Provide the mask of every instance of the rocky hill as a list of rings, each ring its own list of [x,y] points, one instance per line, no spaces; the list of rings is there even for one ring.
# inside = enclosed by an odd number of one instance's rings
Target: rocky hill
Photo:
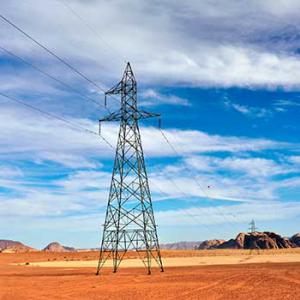
[[[300,234],[297,234],[290,238],[283,237],[273,232],[254,232],[252,233],[239,233],[235,239],[231,239],[227,241],[214,240],[206,241],[202,243],[198,246],[198,249],[275,249],[288,248],[299,247],[300,243]]]
[[[202,249],[200,250],[209,249],[213,249],[217,248],[226,241],[224,240],[212,239],[214,240],[208,240],[204,241],[201,243],[200,244],[197,249]]]
[[[5,253],[19,253],[28,252],[32,252],[39,251],[35,249],[25,245],[22,243],[17,241],[9,240],[0,240],[0,252]]]
[[[41,251],[50,252],[75,252],[76,250],[75,248],[64,246],[60,244],[57,242],[53,242],[49,244]]]
[[[294,235],[290,238],[290,241],[298,247],[300,247],[300,233],[298,233]]]

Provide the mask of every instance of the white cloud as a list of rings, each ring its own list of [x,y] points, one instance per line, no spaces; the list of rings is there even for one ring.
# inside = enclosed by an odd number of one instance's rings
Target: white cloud
[[[234,157],[232,158],[230,157],[225,159],[220,162],[220,166],[227,169],[239,172],[244,172],[248,174],[248,176],[252,176],[257,177],[255,176],[265,177],[265,176],[269,177],[280,174],[286,174],[291,172],[294,170],[284,165],[280,165],[269,159],[259,158],[238,158]]]
[[[238,112],[247,116],[258,118],[264,118],[269,116],[272,115],[272,111],[264,108],[255,107],[247,105],[243,105],[236,103],[234,103],[228,100],[227,99],[224,103],[227,108],[232,109]]]
[[[147,106],[155,106],[163,104],[189,106],[190,104],[188,99],[183,98],[173,95],[165,95],[158,92],[152,89],[145,89],[141,94],[141,96],[144,100],[140,102],[140,105]]]
[[[169,129],[164,131],[165,135],[177,151],[179,156],[185,156],[194,153],[225,152],[236,153],[234,152],[260,151],[268,149],[290,148],[288,144],[265,139],[253,139],[245,137],[224,136],[208,134],[204,132],[195,130],[185,130]],[[148,155],[161,155],[161,153],[165,153],[167,155],[174,155],[174,151],[167,145],[165,140],[162,137],[158,130],[154,130],[153,128],[143,128],[143,141],[145,150]],[[298,146],[294,144],[294,148]]]
[[[291,106],[291,107],[296,106],[300,106],[300,103],[294,100],[277,100],[274,105],[276,106],[280,106],[284,107]]]
[[[162,157],[179,156],[175,159],[187,158],[185,162],[192,166],[192,175],[179,165],[157,167],[150,171],[153,192],[156,200],[164,200],[179,197],[185,199],[195,197],[207,198],[204,189],[211,199],[215,199],[235,201],[255,201],[259,199],[273,200],[278,198],[276,191],[278,187],[277,182],[271,182],[269,177],[280,174],[284,174],[293,170],[293,166],[287,166],[283,163],[280,164],[268,159],[258,158],[240,157],[241,153],[258,152],[273,149],[295,149],[297,145],[262,139],[254,139],[243,137],[230,137],[208,134],[200,131],[180,130],[171,129],[165,130],[165,134],[178,151],[177,156],[156,129],[150,127],[142,128],[142,138],[147,160],[153,157]],[[23,177],[15,179],[4,175],[1,181],[1,185],[21,194],[20,199],[13,195],[16,206],[22,199],[26,202],[30,200],[31,204],[44,198],[51,199],[51,195],[56,199],[62,197],[62,203],[68,198],[73,199],[70,206],[80,204],[84,201],[98,205],[107,201],[107,189],[112,174],[99,170],[101,159],[113,158],[114,152],[102,141],[95,136],[76,131],[63,125],[58,121],[52,120],[34,115],[29,111],[4,106],[0,113],[1,126],[0,141],[1,145],[0,156],[9,165],[28,160],[42,165],[51,162],[73,170],[64,179],[49,183],[49,188],[44,188],[45,183],[40,183],[26,178],[30,169],[26,170]],[[115,145],[119,126],[109,124],[104,126],[103,133],[110,143]],[[65,117],[69,120],[92,130],[97,130],[97,125],[89,120]],[[214,157],[218,152],[227,153],[225,158]],[[95,168],[94,171],[79,171],[79,169]],[[229,172],[230,176],[223,176],[222,171]],[[174,188],[174,183],[180,187],[180,191]],[[206,153],[206,156],[196,157],[202,153]],[[201,183],[202,189],[193,179]],[[37,188],[39,193],[34,193]],[[4,202],[11,205],[12,202]]]
[[[102,166],[102,164],[96,161],[92,161],[91,159],[87,159],[82,156],[83,155],[77,155],[62,153],[46,152],[42,152],[39,159],[42,163],[48,160],[48,161],[55,162],[69,168],[77,169],[78,168],[91,168],[89,169],[97,168]],[[38,162],[38,160],[35,161]]]
[[[296,164],[300,164],[300,156],[291,156],[287,158],[289,159],[288,160],[292,163]]]
[[[195,224],[199,225],[204,224],[209,225],[213,224],[236,223],[241,222],[245,224],[255,216],[255,221],[260,221],[283,220],[289,218],[295,217],[300,215],[300,204],[296,202],[288,202],[284,203],[272,201],[268,202],[261,201],[256,203],[243,203],[238,205],[228,206],[202,207],[193,207],[186,209],[182,209],[165,211],[161,211],[156,213],[158,224],[165,225],[188,225]]]
[[[51,160],[66,165],[66,164],[73,165],[76,157],[81,158],[84,165],[91,164],[85,160],[97,153],[100,153],[101,157],[106,157],[111,155],[112,151],[102,140],[95,135],[86,134],[82,129],[76,130],[67,126],[61,121],[38,115],[21,107],[11,107],[3,108],[1,112],[1,140],[0,142],[2,146],[0,151],[1,157],[12,157],[19,160],[31,158],[38,162],[42,160]],[[83,119],[76,119],[69,117],[65,118],[69,121],[97,132],[96,123]],[[115,142],[115,137],[110,138]]]
[[[223,200],[233,202],[249,202],[258,201],[261,199],[270,200],[279,199],[276,193],[277,185],[268,179],[261,177],[255,177],[243,176],[239,177],[230,175],[225,176],[217,172],[209,174],[194,171],[196,170],[188,171],[183,168],[180,173],[170,174],[162,171],[150,175],[151,181],[155,183],[154,190],[157,185],[164,193],[171,195],[180,195],[182,199],[198,198],[200,202],[204,199],[212,201],[215,200]]]
[[[23,175],[23,174],[22,170],[16,167],[10,166],[1,166],[0,164],[0,178],[6,178],[19,177]]]
[[[69,197],[63,196],[62,195],[58,196],[54,194],[35,191],[37,192],[28,193],[25,197],[6,199],[1,199],[0,215],[2,219],[6,218],[13,216],[15,217],[22,216],[38,217],[43,216],[62,216],[66,213],[80,213],[84,209],[83,205],[75,201],[71,201]]]
[[[298,56],[285,48],[271,48],[269,42],[274,40],[274,32],[281,32],[278,38],[286,41],[295,32],[283,30],[286,26],[299,27],[299,19],[296,14],[298,2],[276,3],[276,10],[269,0],[262,3],[255,1],[250,3],[231,1],[224,3],[212,1],[190,1],[186,3],[175,3],[171,1],[150,2],[133,0],[125,4],[118,1],[109,2],[97,1],[86,2],[73,0],[69,4],[90,24],[97,30],[106,43],[102,42],[71,14],[61,3],[45,0],[37,5],[35,1],[20,2],[15,0],[3,5],[3,14],[16,23],[85,73],[91,78],[106,85],[113,80],[117,80],[123,68],[123,57],[117,57],[114,51],[106,45],[107,43],[127,58],[132,61],[139,81],[143,83],[165,85],[183,84],[191,86],[246,86],[267,87],[282,86],[288,88],[299,88],[300,60]],[[47,67],[51,66],[57,75],[63,73],[66,80],[76,77],[71,71],[61,67],[46,54],[38,49],[1,21],[1,39],[6,46],[17,51]],[[296,50],[300,43],[300,39],[295,38],[289,42]],[[111,20],[118,20],[110,27]]]
[[[52,161],[66,166],[72,168],[77,167],[97,167],[97,160],[101,158],[113,157],[114,151],[99,137],[81,132],[65,126],[62,122],[41,116],[20,107],[9,107],[3,106],[0,113],[0,123],[2,129],[0,133],[0,156],[4,159],[20,160],[31,159],[38,163],[45,161]],[[237,152],[258,151],[269,149],[278,149],[292,147],[294,148],[298,146],[266,139],[253,139],[245,137],[210,135],[204,132],[193,130],[184,130],[170,129],[164,131],[169,140],[177,149],[179,156],[183,156],[194,153],[215,152],[229,152],[233,153]],[[141,127],[144,149],[147,157],[157,157],[176,156],[171,147],[166,143],[159,130],[151,127]],[[102,128],[102,133],[105,137],[112,145],[116,144],[118,129],[118,124],[105,124]],[[98,131],[97,123],[86,119],[65,117],[65,119],[96,132]]]
[[[185,162],[193,168],[202,171],[211,172],[215,172],[219,170],[223,170],[232,171],[239,173],[239,174],[244,173],[248,176],[272,177],[272,176],[280,174],[285,174],[290,173],[295,171],[294,167],[284,163],[277,163],[271,159],[259,158],[252,157],[252,158],[234,156],[223,158],[214,157],[208,156],[190,156],[185,159]],[[288,158],[293,162],[296,162],[297,159],[294,160],[293,157]]]
[[[70,172],[68,176],[64,176],[60,179],[50,179],[45,182],[42,178],[37,178],[33,180],[26,180],[27,175],[25,174],[21,177],[16,177],[9,180],[0,180],[1,187],[10,189],[13,193],[12,195],[1,195],[0,202],[1,202],[0,215],[4,217],[18,216],[37,217],[48,217],[63,216],[71,214],[88,214],[92,212],[102,212],[106,205],[108,197],[109,183],[111,176],[111,172],[96,171],[80,171]],[[35,174],[34,170],[27,170],[28,174]]]
[[[275,110],[281,112],[286,112],[290,109],[294,109],[300,106],[300,105],[299,101],[293,100],[277,100],[274,104]]]
[[[69,175],[67,179],[56,181],[55,183],[62,188],[65,192],[76,192],[84,190],[85,191],[89,189],[96,190],[102,190],[100,189],[108,190],[110,182],[111,176],[111,172],[104,172],[99,170],[97,171],[78,171],[74,173]]]
[[[256,202],[262,200],[267,201],[279,200],[282,195],[278,191],[284,192],[285,182],[287,186],[295,186],[299,185],[299,179],[295,174],[297,171],[297,166],[285,160],[275,160],[258,157],[240,157],[236,154],[231,154],[222,158],[214,156],[202,155],[195,155],[187,157],[181,162],[157,170],[149,175],[156,186],[165,192],[170,195],[181,195],[182,199],[198,198],[200,202],[202,199],[235,201],[240,202]],[[278,179],[278,175],[289,175],[293,176],[288,179]]]

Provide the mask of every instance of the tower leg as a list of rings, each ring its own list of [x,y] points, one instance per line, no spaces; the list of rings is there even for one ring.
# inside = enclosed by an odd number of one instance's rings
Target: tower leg
[[[148,275],[151,275],[151,249],[149,248],[149,244],[147,240],[145,240],[146,246],[147,250],[146,248],[147,260],[147,265]]]
[[[103,254],[104,238],[104,234],[102,238],[101,247],[99,253],[99,259],[96,273],[97,277],[100,273],[100,270],[102,266],[101,266],[103,262]]]

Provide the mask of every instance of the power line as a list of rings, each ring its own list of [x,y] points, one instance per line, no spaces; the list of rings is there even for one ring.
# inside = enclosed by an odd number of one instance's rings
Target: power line
[[[18,103],[28,108],[46,116],[50,118],[56,119],[66,124],[70,127],[74,129],[80,130],[83,132],[90,134],[99,136],[110,148],[114,149],[114,148],[106,138],[105,138],[100,134],[92,130],[86,128],[80,125],[56,115],[42,110],[41,109],[34,106],[16,98],[8,95],[2,92],[0,92],[0,96],[4,97],[10,100]]]
[[[191,196],[189,195],[179,187],[175,180],[174,180],[170,177],[166,175],[166,180],[173,184],[171,185],[174,186],[177,190],[180,193],[184,196],[188,198],[191,198]],[[199,215],[195,215],[190,213],[187,211],[185,211],[185,215],[186,214],[191,217],[195,219],[198,219],[199,217]],[[169,197],[167,193],[161,190],[159,186],[155,184],[156,188],[164,195]],[[225,215],[220,213],[220,211],[219,210],[219,214],[221,214],[224,219],[229,223],[229,221],[231,226],[232,225],[233,226],[231,222],[230,221],[226,220]],[[207,229],[211,230],[211,229],[208,225],[204,224],[201,225],[204,225]],[[153,184],[153,183],[154,182],[150,183]],[[217,208],[216,208],[217,210],[219,209]],[[220,235],[221,237],[221,234]]]
[[[54,57],[69,68],[74,72],[83,78],[98,89],[105,93],[105,90],[100,86],[77,69],[74,67],[64,59],[59,56],[56,54],[51,50],[42,44],[34,38],[19,27],[5,17],[1,14],[0,13],[0,18],[10,25],[29,39],[37,45],[43,49],[49,54]]]
[[[66,8],[86,26],[102,43],[106,45],[106,47],[113,51],[117,56],[123,59],[125,63],[127,62],[126,58],[117,50],[108,43],[99,33],[99,32],[94,29],[90,24],[86,22],[82,16],[64,0],[56,0],[63,4]]]
[[[192,197],[190,196],[184,191],[178,185],[175,180],[168,176],[166,176],[167,181],[169,181],[177,190],[180,193],[188,198]],[[165,140],[169,146],[174,152],[177,156],[181,156],[175,147],[174,147],[161,128],[159,130],[163,136]],[[216,206],[216,210],[218,210],[220,215],[221,215],[226,222],[233,227],[236,227],[233,223],[229,221],[225,214],[221,211],[219,207]],[[212,199],[206,192],[195,178],[194,176],[191,176],[195,181],[202,191],[207,198]],[[170,196],[165,192],[161,190],[159,186],[155,184],[156,188],[163,194],[168,197]],[[186,211],[185,213],[189,216],[195,219],[199,217],[198,215],[194,215]],[[190,170],[185,166],[185,169],[191,174],[192,171]],[[210,230],[210,228],[205,224],[203,224],[206,228]],[[153,182],[150,183],[153,184]]]
[[[151,185],[154,185],[159,192],[164,195],[167,199],[170,198],[170,195],[169,195],[165,192],[156,184],[152,181],[151,180]],[[199,220],[199,215],[197,215],[193,214],[188,211],[188,208],[186,208],[184,213],[188,216],[192,218],[192,219]],[[187,197],[189,197],[188,195],[179,188],[175,181],[174,182],[171,178],[167,178],[168,181],[172,182],[172,183],[176,188],[177,190]],[[209,224],[203,223],[202,224],[210,233],[211,229],[209,226]],[[170,202],[169,205],[169,206],[173,207],[173,209],[177,210],[178,208]],[[220,235],[221,237],[221,234],[218,230],[218,232]],[[179,196],[178,198],[180,198]]]
[[[83,78],[98,89],[105,93],[104,89],[73,66],[67,61],[56,54],[51,50],[42,44],[34,38],[8,19],[1,14],[0,13],[0,18],[21,33],[37,45],[43,49],[49,54],[54,57],[69,68],[74,72]],[[55,116],[49,113],[43,111],[15,98],[11,98],[7,95],[0,93],[4,97],[22,104],[28,107],[46,115],[53,117],[74,127],[74,124],[60,117]],[[167,142],[175,152],[178,156],[179,154],[175,148],[171,144],[168,139],[165,135],[161,129],[160,131]],[[85,128],[75,125],[82,128],[87,132],[92,133],[98,135],[103,139],[113,148],[111,144],[106,141],[102,136]],[[202,187],[194,177],[192,177],[203,192],[208,198],[210,198]],[[55,78],[48,74],[49,75],[53,79]],[[44,71],[43,74],[47,74]],[[80,18],[82,20],[80,16],[77,14]],[[57,81],[59,79],[54,79]],[[120,101],[117,99],[118,103]],[[73,9],[73,13],[75,12]],[[115,99],[117,98],[111,97]],[[63,82],[58,81],[61,83]],[[41,71],[43,70],[38,70]]]
[[[161,128],[159,130],[165,140],[169,146],[177,156],[181,156],[174,146],[172,145],[170,141],[165,134]],[[207,192],[203,189],[202,185],[200,185],[198,181],[192,176],[191,178],[193,179],[200,188],[204,195],[208,198],[210,198],[210,197]],[[188,170],[189,173],[191,173],[191,169],[190,171],[186,166],[183,167],[187,170]]]
[[[81,96],[82,98],[92,102],[99,106],[103,107],[110,112],[103,104],[99,103],[93,99],[87,96],[86,96],[79,91],[68,84],[50,74],[45,71],[41,69],[35,65],[14,53],[1,46],[0,45],[0,49],[11,56],[16,58],[23,62],[25,64],[26,64],[39,72],[49,78],[57,82],[67,88],[71,90],[75,93]]]
[[[22,29],[9,20],[1,14],[0,13],[0,18],[18,31],[33,42],[44,50],[49,54],[65,65],[74,72],[80,76],[98,89],[105,94],[106,91],[99,85],[92,80],[88,78],[88,77],[78,70],[64,59],[59,56],[45,46],[30,35],[27,33]],[[119,105],[120,101],[120,100],[113,96],[110,97],[117,102]]]
[[[204,194],[208,199],[212,199],[208,193],[204,190],[202,186],[196,178],[196,177],[193,176],[193,172],[186,166],[184,164],[184,168],[191,174],[191,177]],[[161,128],[159,130],[165,140],[169,146],[177,156],[181,156],[179,152],[177,150],[172,144],[166,135]],[[218,206],[216,206],[216,208],[223,217],[225,221],[233,227],[235,227],[235,225],[229,220],[228,219],[224,213],[220,210]]]

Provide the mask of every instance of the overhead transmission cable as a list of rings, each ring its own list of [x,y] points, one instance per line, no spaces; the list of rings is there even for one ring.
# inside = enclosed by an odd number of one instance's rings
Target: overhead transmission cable
[[[65,6],[77,19],[89,29],[89,31],[93,33],[107,48],[111,50],[126,63],[127,61],[125,57],[115,48],[111,46],[111,44],[106,41],[99,33],[97,30],[96,30],[72,7],[64,0],[56,0]]]
[[[52,51],[30,35],[30,34],[26,33],[25,31],[1,14],[0,13],[0,18],[14,28],[25,36],[48,53],[49,54],[54,57],[74,72],[91,84],[104,93],[105,93],[105,90],[100,86],[77,69],[64,59],[59,56]],[[50,114],[42,111],[22,101],[18,100],[17,102],[18,102],[26,106],[48,115],[50,115]],[[171,144],[161,129],[159,130],[167,142],[175,152],[178,156],[179,155],[176,149]],[[210,198],[200,185],[198,184],[202,191],[206,194],[208,198]],[[54,117],[66,123],[63,119],[59,117]],[[1,94],[0,95],[1,95],[8,98],[7,95]],[[92,132],[102,137],[103,138],[102,136],[95,132]],[[111,98],[116,99],[119,103],[119,100],[114,97]],[[14,99],[15,102],[18,99]],[[195,180],[194,176],[192,178]],[[73,12],[75,12],[74,9]]]
[[[187,173],[191,174],[191,177],[197,185],[201,190],[205,196],[209,199],[213,199],[205,190],[194,175],[193,174],[193,173],[188,167],[184,165],[184,168],[189,172]],[[159,130],[164,139],[167,143],[169,146],[177,156],[181,156],[180,154],[174,146],[170,141],[166,135],[160,127]],[[231,226],[236,227],[226,216],[220,209],[217,205],[216,208],[219,212],[221,214],[225,221],[227,221]]]
[[[165,192],[156,184],[152,181],[151,180],[151,185],[154,185],[159,192],[163,195],[164,195],[166,199],[167,199],[171,198],[169,194]],[[184,214],[190,217],[195,220],[199,220],[199,216],[198,214],[196,215],[192,213],[189,212],[188,208],[184,209]],[[173,183],[173,184],[179,192],[183,195],[188,196],[185,192],[183,192],[173,180],[167,178],[167,180]],[[208,225],[210,224],[202,223],[203,226],[210,232],[211,232],[211,227]],[[169,206],[175,210],[179,209],[177,208],[179,207],[175,207],[172,202],[169,202]],[[218,231],[218,233],[221,237],[221,232]],[[180,198],[179,196],[178,198]]]
[[[21,57],[14,53],[8,50],[2,46],[0,44],[0,49],[11,56],[16,58],[23,62],[25,64],[36,70],[45,76],[55,81],[61,85],[72,91],[77,94],[81,96],[80,97],[84,99],[92,102],[104,108],[109,112],[110,112],[108,108],[102,104],[96,101],[92,98],[85,95],[70,85],[48,73],[30,62]]]
[[[41,109],[34,106],[14,97],[8,95],[2,92],[0,92],[0,96],[4,97],[9,100],[13,101],[22,105],[41,114],[50,118],[56,119],[64,123],[68,126],[74,129],[76,129],[86,133],[99,136],[110,148],[114,149],[114,148],[109,141],[100,134],[81,125],[75,123],[62,117],[56,115],[52,113],[46,112]]]
[[[80,71],[64,59],[59,56],[47,47],[34,38],[29,34],[25,32],[25,31],[1,14],[0,13],[0,18],[4,21],[22,34],[44,50],[49,54],[54,57],[78,75],[84,79],[99,90],[103,92],[103,93],[107,92],[103,88],[92,80],[90,79]],[[112,98],[116,99],[113,97],[112,97]]]
[[[68,10],[82,22],[89,30],[103,42],[106,46],[112,50],[119,56],[123,58],[124,58],[123,55],[122,56],[120,52],[115,49],[105,40],[103,38],[90,24],[86,22],[82,16],[64,0],[56,0],[58,1],[64,5]],[[169,181],[173,183],[173,184],[181,194],[182,194],[186,196],[188,195],[186,193],[182,191],[182,189],[178,187],[178,186],[174,181],[173,179],[169,178]],[[160,131],[171,148],[177,153],[176,149],[174,147],[169,141],[161,129]],[[201,188],[201,189],[204,194],[209,198],[211,198],[205,191],[199,183],[196,184]],[[126,58],[125,61],[126,63]]]

